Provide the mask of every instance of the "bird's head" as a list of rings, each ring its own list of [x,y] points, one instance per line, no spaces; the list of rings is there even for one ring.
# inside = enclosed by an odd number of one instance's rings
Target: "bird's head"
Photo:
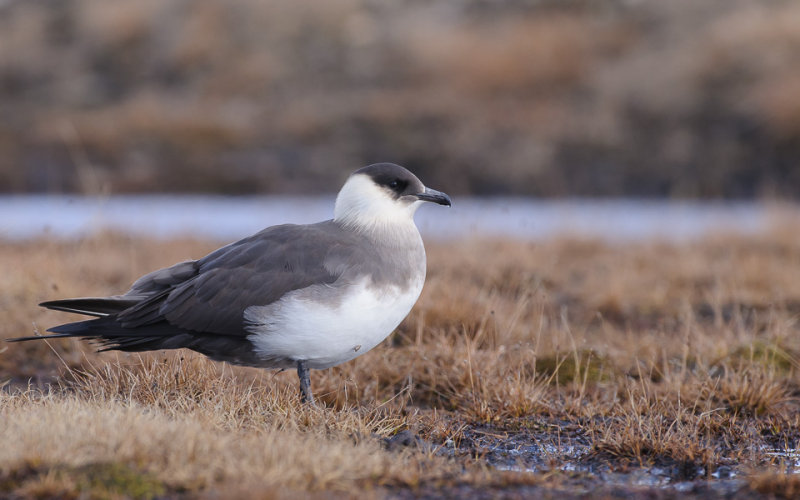
[[[366,229],[413,221],[413,216],[418,207],[424,202],[432,202],[442,205],[451,206],[451,200],[447,194],[428,188],[413,174],[401,166],[389,163],[378,163],[360,169],[351,174],[337,196],[334,211],[334,220],[348,226]]]

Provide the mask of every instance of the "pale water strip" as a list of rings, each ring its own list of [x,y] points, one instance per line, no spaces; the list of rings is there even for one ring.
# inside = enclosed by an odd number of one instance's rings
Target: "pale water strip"
[[[500,236],[537,240],[560,235],[571,235],[615,241],[623,241],[656,238],[670,241],[692,239],[713,233],[755,234],[769,227],[777,214],[798,213],[797,208],[752,202],[685,202],[623,199],[615,200],[543,200],[519,198],[477,198],[455,197],[453,207],[423,206],[415,218],[423,234],[428,238],[450,238]],[[239,197],[170,195],[146,195],[103,197],[87,197],[56,195],[27,195],[23,196],[0,196],[0,239],[25,239],[46,236],[73,238],[108,229],[160,238],[190,236],[229,240],[250,234],[270,225],[285,223],[309,223],[331,218],[334,197],[330,196],[310,197],[245,196]]]

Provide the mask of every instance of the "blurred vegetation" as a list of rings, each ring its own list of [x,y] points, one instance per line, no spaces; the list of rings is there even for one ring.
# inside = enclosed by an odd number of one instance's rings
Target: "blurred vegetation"
[[[794,1],[696,0],[580,0],[411,2],[276,0],[261,2],[254,0],[4,0],[0,10],[0,192],[138,192],[151,191],[332,193],[350,170],[375,161],[393,161],[411,168],[430,185],[455,193],[555,196],[790,197],[800,194],[800,5]]]

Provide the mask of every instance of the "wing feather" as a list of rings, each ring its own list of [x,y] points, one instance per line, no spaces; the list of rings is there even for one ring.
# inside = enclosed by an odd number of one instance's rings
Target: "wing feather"
[[[337,263],[334,270],[326,262],[333,253],[340,255],[343,249],[354,250],[352,235],[338,229],[332,221],[309,225],[284,225],[270,227],[252,236],[222,248],[197,261],[188,261],[169,268],[151,273],[136,282],[129,293],[140,293],[146,289],[156,292],[144,301],[119,314],[118,318],[126,328],[133,328],[166,320],[170,325],[186,330],[238,336],[245,335],[243,317],[245,308],[254,305],[267,305],[279,299],[288,292],[321,283],[332,284],[347,268]]]

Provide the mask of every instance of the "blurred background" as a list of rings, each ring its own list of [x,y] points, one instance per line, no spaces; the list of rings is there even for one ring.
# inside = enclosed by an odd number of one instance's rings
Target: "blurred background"
[[[758,199],[794,198],[800,193],[800,2],[732,0],[572,0],[407,2],[278,0],[2,0],[0,14],[0,192],[110,194],[163,192],[245,194],[334,193],[350,170],[376,161],[392,161],[409,167],[427,183],[456,195]]]

